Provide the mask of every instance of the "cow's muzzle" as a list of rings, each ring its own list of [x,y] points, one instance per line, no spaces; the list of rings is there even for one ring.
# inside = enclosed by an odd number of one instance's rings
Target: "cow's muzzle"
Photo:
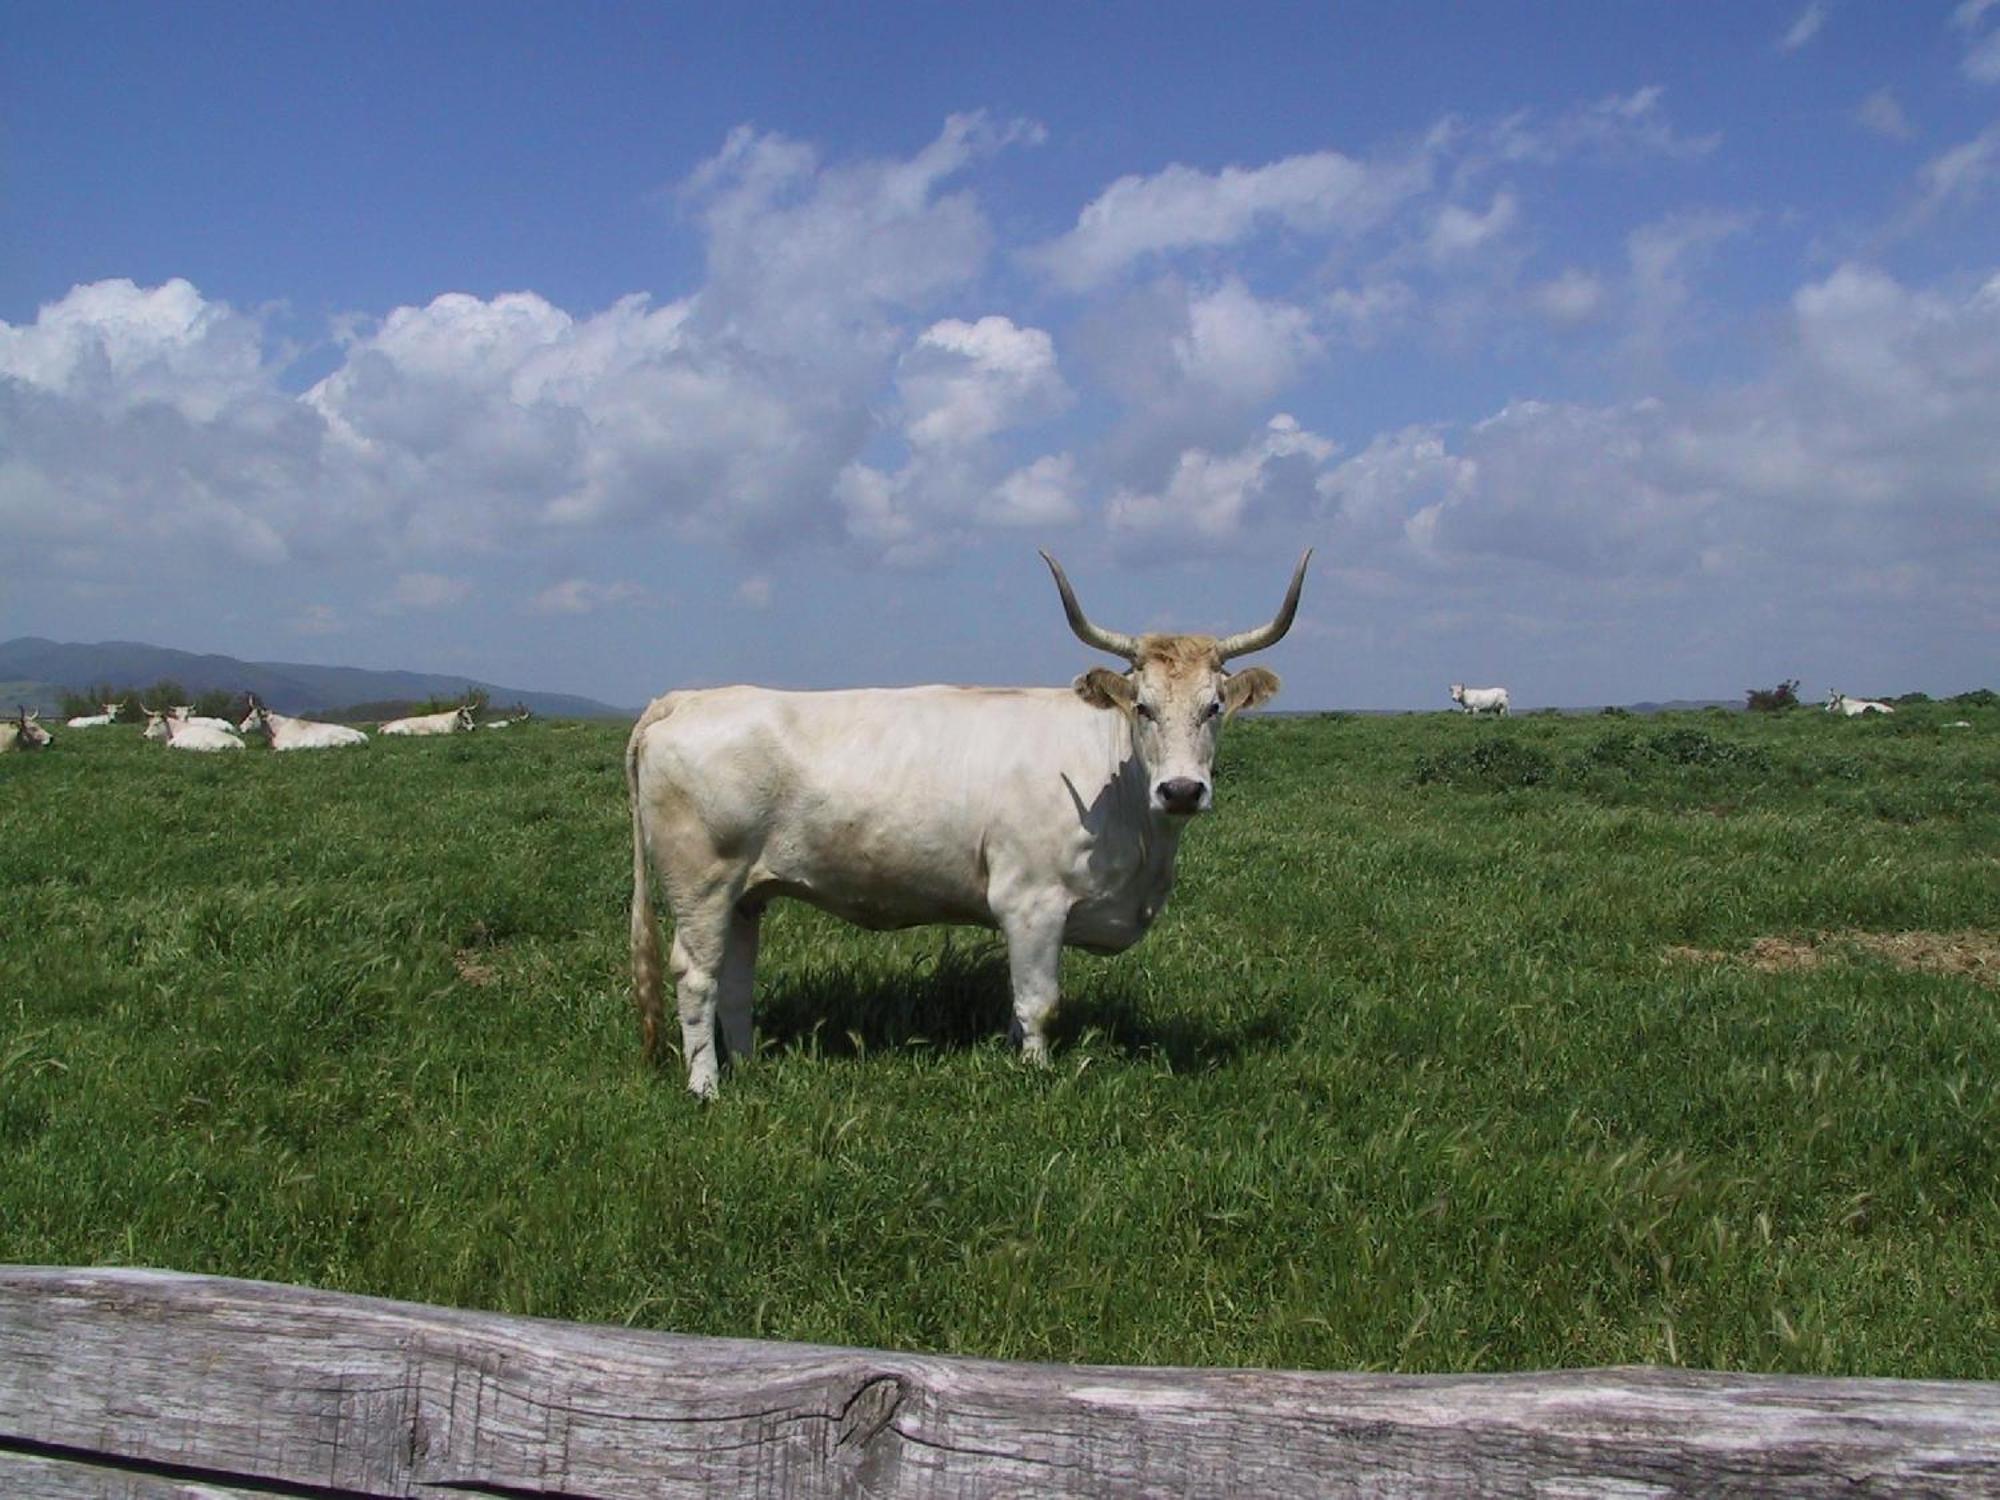
[[[1208,797],[1208,786],[1203,782],[1192,778],[1180,777],[1161,782],[1155,787],[1155,796],[1160,809],[1172,815],[1191,815],[1204,810]]]

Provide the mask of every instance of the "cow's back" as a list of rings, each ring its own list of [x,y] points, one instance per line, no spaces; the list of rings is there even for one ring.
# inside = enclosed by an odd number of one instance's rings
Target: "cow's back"
[[[1115,761],[1107,732],[1113,720],[1061,689],[874,688],[809,694],[735,686],[672,694],[651,706],[633,733],[635,784],[662,855],[682,881],[737,876],[746,892],[796,895],[866,926],[889,927],[939,921],[989,922],[988,885],[994,860],[1060,866],[1081,853],[1087,810]]]

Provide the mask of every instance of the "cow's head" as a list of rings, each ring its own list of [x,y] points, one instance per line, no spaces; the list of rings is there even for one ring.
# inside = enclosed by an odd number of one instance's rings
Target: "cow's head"
[[[267,710],[255,699],[254,694],[246,694],[248,711],[237,727],[242,734],[265,731],[268,724]]]
[[[1454,683],[1450,685],[1449,695],[1454,702],[1463,704],[1465,689],[1463,684]]]
[[[143,738],[155,741],[167,741],[171,739],[171,730],[169,726],[170,712],[166,710],[154,710],[142,704],[140,709],[146,716],[146,723],[143,732]]]
[[[1056,581],[1071,629],[1086,644],[1124,658],[1130,666],[1126,673],[1095,667],[1074,680],[1075,693],[1092,707],[1124,714],[1131,723],[1133,747],[1146,772],[1150,804],[1154,812],[1180,816],[1206,811],[1212,800],[1212,765],[1221,724],[1236,712],[1273,698],[1280,686],[1276,675],[1258,666],[1231,674],[1224,665],[1229,659],[1276,644],[1291,627],[1311,552],[1309,548],[1300,559],[1280,613],[1265,627],[1220,638],[1201,635],[1160,634],[1128,635],[1094,626],[1084,614],[1060,565],[1045,550],[1042,554]]]
[[[468,703],[463,705],[457,710],[454,730],[460,732],[473,732],[476,722],[474,705]]]
[[[17,705],[17,741],[23,748],[42,748],[52,743],[52,736],[39,722],[39,713]]]

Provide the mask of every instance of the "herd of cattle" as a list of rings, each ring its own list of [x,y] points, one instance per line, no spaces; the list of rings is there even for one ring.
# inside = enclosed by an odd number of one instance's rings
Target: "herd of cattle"
[[[274,751],[325,749],[368,744],[368,734],[350,726],[278,714],[247,693],[248,712],[240,722],[195,714],[190,704],[155,710],[141,705],[145,720],[142,737],[178,750],[208,753],[244,750],[246,736],[261,736]],[[424,736],[507,728],[531,716],[525,709],[513,716],[479,722],[471,703],[443,712],[395,719],[379,724],[377,733],[388,736]],[[37,714],[21,707],[14,718],[0,723],[0,753],[47,747],[54,739]],[[127,703],[103,704],[101,714],[68,718],[64,727],[78,730],[108,727],[118,723]]]
[[[1476,715],[1489,712],[1505,717],[1509,712],[1509,693],[1505,687],[1471,687],[1457,683],[1450,685],[1449,694],[1466,714]],[[1832,691],[1823,711],[1854,717],[1870,714],[1894,714],[1895,708],[1886,702],[1851,697],[1838,691]]]
[[[350,726],[281,715],[256,702],[254,695],[246,694],[250,710],[239,723],[194,714],[191,706],[181,705],[159,711],[141,706],[146,718],[144,737],[176,749],[200,752],[224,752],[246,748],[244,736],[262,735],[273,750],[323,749],[367,744],[368,734]],[[388,736],[422,736],[507,728],[531,717],[525,708],[515,716],[478,722],[471,704],[452,710],[385,721],[376,730]],[[35,711],[20,708],[13,719],[0,721],[0,753],[48,747],[54,739]],[[1450,698],[1468,715],[1492,713],[1505,718],[1511,707],[1506,687],[1470,687],[1456,682],[1449,687]],[[1895,713],[1894,706],[1884,701],[1855,698],[1834,690],[1823,709],[1850,717]],[[126,704],[103,704],[101,714],[70,717],[64,727],[77,730],[112,726],[119,721]]]
[[[1000,931],[1008,951],[1015,1039],[1029,1060],[1046,1061],[1063,948],[1118,953],[1143,939],[1172,891],[1179,840],[1194,816],[1210,810],[1217,738],[1227,720],[1276,696],[1280,680],[1262,666],[1228,671],[1230,660],[1277,644],[1292,627],[1311,551],[1301,557],[1280,610],[1267,625],[1224,636],[1112,631],[1089,621],[1057,560],[1043,552],[1071,630],[1085,645],[1121,659],[1122,671],[1097,665],[1060,688],[926,687],[799,692],[740,686],[672,692],[648,705],[629,737],[625,765],[634,839],[630,943],[633,995],[648,1056],[664,1051],[663,977],[672,973],[689,1089],[713,1098],[724,1058],[752,1052],[751,1003],[762,913],[774,898],[797,898],[869,930],[961,923]],[[366,745],[360,729],[277,714],[251,696],[240,723],[197,716],[188,706],[146,711],[145,738],[188,752],[238,751],[255,734],[279,751]],[[479,723],[471,706],[381,723],[382,736],[430,736],[508,727],[528,715]],[[1450,697],[1467,715],[1509,715],[1508,689],[1451,684]],[[24,708],[0,727],[0,751],[48,746],[51,734]],[[1849,717],[1894,713],[1890,704],[1833,693],[1823,708]],[[655,875],[674,917],[671,947],[663,962],[652,899]],[[112,704],[67,726],[93,729],[116,723],[126,705]]]
[[[997,929],[1005,941],[1012,994],[1012,1033],[1026,1059],[1045,1062],[1064,948],[1115,954],[1143,939],[1174,885],[1178,843],[1193,817],[1210,810],[1217,739],[1230,718],[1275,696],[1280,680],[1262,666],[1229,671],[1231,659],[1278,644],[1292,625],[1311,552],[1301,557],[1280,610],[1268,625],[1226,636],[1119,632],[1090,622],[1056,559],[1043,553],[1076,638],[1121,660],[1122,668],[1091,667],[1065,688],[922,687],[798,693],[742,685],[670,693],[649,705],[628,739],[626,770],[634,839],[630,950],[634,1000],[648,1057],[666,1051],[666,979],[671,976],[689,1090],[708,1099],[717,1094],[723,1061],[752,1054],[752,997],[763,913],[774,899],[795,898],[868,930],[952,923]],[[1508,714],[1508,690],[1452,685],[1451,696],[1468,714]],[[664,957],[653,904],[656,884],[672,913],[672,942]]]

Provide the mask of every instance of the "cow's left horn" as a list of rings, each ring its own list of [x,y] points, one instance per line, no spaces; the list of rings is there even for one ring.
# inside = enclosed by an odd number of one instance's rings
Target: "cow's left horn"
[[[1308,547],[1302,555],[1291,581],[1287,595],[1276,617],[1267,625],[1258,629],[1239,633],[1221,639],[1217,645],[1219,655],[1224,660],[1274,645],[1283,638],[1293,623],[1306,571],[1313,549]]]
[[[1124,658],[1129,662],[1136,660],[1139,650],[1137,637],[1097,627],[1085,616],[1060,565],[1046,549],[1039,551],[1052,573],[1060,594],[1068,621],[1074,633],[1086,644]]]

